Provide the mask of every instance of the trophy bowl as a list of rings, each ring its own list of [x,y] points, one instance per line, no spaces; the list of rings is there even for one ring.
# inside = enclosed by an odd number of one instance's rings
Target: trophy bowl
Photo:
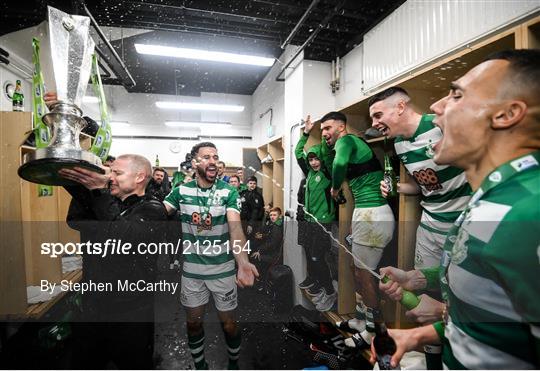
[[[39,148],[29,155],[28,161],[17,170],[20,177],[30,182],[47,185],[77,185],[77,183],[62,177],[58,173],[59,169],[79,167],[103,174],[104,170],[101,167],[101,160],[92,153],[82,150],[80,146],[79,139],[81,131],[86,125],[86,121],[82,117],[82,111],[73,104],[60,102],[52,106],[50,112],[44,115],[42,119],[44,123],[48,125],[53,134],[49,146],[43,148]]]

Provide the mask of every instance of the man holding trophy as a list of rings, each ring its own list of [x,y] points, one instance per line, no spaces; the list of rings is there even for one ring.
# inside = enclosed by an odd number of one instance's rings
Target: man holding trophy
[[[49,6],[48,21],[41,25],[35,53],[36,75],[34,79],[36,98],[51,110],[41,118],[53,134],[48,145],[38,146],[36,150],[19,169],[18,173],[24,179],[38,184],[64,186],[73,197],[67,217],[68,226],[81,232],[81,242],[98,243],[116,239],[136,245],[142,242],[160,242],[164,237],[164,222],[167,218],[166,211],[162,203],[145,195],[145,188],[151,177],[151,164],[146,158],[136,155],[120,155],[113,163],[110,170],[102,166],[101,158],[106,158],[110,144],[110,132],[107,113],[95,59],[92,79],[100,99],[102,126],[96,136],[91,152],[82,150],[79,143],[79,134],[86,124],[80,107],[91,73],[94,43],[89,35],[90,21],[88,17],[70,15]],[[153,368],[154,300],[152,292],[123,292],[118,288],[111,292],[88,292],[82,295],[82,317],[78,323],[72,323],[75,340],[73,368],[98,369],[105,368],[112,361],[118,369]],[[154,282],[156,275],[156,256],[134,252],[129,254],[122,254],[105,256],[83,253],[83,282],[111,282],[113,287],[121,280]],[[42,97],[43,89],[41,74],[51,92]],[[36,116],[35,129],[44,127],[38,119],[44,108],[40,106],[40,115]],[[44,52],[39,58],[39,44]]]

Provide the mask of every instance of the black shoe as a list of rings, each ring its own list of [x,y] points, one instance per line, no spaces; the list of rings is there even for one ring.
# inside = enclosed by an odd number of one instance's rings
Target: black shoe
[[[355,318],[355,319],[346,320],[344,321],[340,321],[336,322],[336,327],[341,330],[354,334],[354,333],[358,333],[364,331],[366,326],[365,324],[365,320],[360,320]]]
[[[350,348],[361,349],[369,349],[371,345],[371,335],[365,331],[365,332],[361,333],[357,333],[355,334],[351,337],[344,340],[345,345]],[[368,337],[368,339],[365,339],[364,336]]]
[[[317,296],[321,294],[323,292],[324,288],[317,282],[315,284],[310,287],[306,290],[306,293],[311,296]]]
[[[298,287],[301,289],[307,289],[315,285],[316,281],[310,277],[308,275],[305,280],[298,284]]]
[[[333,286],[331,285],[328,287],[324,287],[324,288],[326,295],[330,296],[336,294],[336,292]]]

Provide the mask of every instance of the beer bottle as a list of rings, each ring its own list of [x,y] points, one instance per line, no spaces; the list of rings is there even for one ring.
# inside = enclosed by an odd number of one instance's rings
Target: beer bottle
[[[16,80],[16,87],[12,97],[13,111],[21,111],[21,113],[24,109],[24,96],[22,92],[21,82],[20,80]]]
[[[391,365],[391,359],[397,348],[395,341],[390,336],[388,332],[385,324],[380,318],[375,320],[375,336],[372,341],[377,355],[377,361],[380,370],[387,370],[400,369],[399,366],[394,369]]]
[[[388,196],[389,198],[397,196],[397,181],[396,176],[391,164],[389,156],[385,152],[384,159],[384,174],[383,178],[385,183],[388,190]]]
[[[159,167],[160,166],[159,159],[158,155],[156,155],[155,163],[155,167]]]
[[[420,299],[413,293],[409,291],[405,290],[403,290],[402,295],[400,302],[403,306],[409,310],[413,309],[420,303]],[[390,281],[390,279],[386,276],[385,276],[380,280],[384,283],[386,283]]]

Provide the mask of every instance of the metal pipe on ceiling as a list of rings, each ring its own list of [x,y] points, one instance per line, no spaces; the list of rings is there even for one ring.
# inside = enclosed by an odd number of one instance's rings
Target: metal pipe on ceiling
[[[97,33],[107,47],[110,51],[113,56],[120,65],[125,73],[126,77],[129,79],[128,84],[123,84],[132,87],[136,86],[136,83],[129,71],[127,67],[116,51],[107,39],[105,35],[92,15],[84,3],[83,2],[82,6],[85,12],[88,16]],[[121,80],[124,81],[124,79]]]
[[[307,18],[311,12],[319,2],[319,0],[313,0],[298,22],[284,42],[282,43],[281,48],[281,49],[285,49],[285,48],[290,42],[296,34]]]
[[[205,16],[214,19],[221,16],[225,17],[236,18],[241,18],[241,21],[244,22],[251,21],[251,23],[266,22],[270,24],[281,23],[287,24],[292,23],[287,20],[271,18],[266,18],[258,16],[247,14],[237,14],[233,12],[227,12],[212,10],[197,8],[193,8],[187,7],[183,5],[172,5],[156,3],[145,1],[138,1],[126,0],[125,3],[135,4],[149,7],[154,8],[164,8],[186,12],[205,14]]]
[[[342,0],[339,4],[335,6],[332,12],[328,13],[328,15],[322,20],[318,26],[310,36],[304,43],[303,45],[299,47],[293,56],[284,66],[276,77],[275,81],[281,82],[285,81],[285,77],[281,77],[285,71],[292,63],[305,48],[310,44],[317,35],[326,25],[335,14],[343,7],[347,0]]]

